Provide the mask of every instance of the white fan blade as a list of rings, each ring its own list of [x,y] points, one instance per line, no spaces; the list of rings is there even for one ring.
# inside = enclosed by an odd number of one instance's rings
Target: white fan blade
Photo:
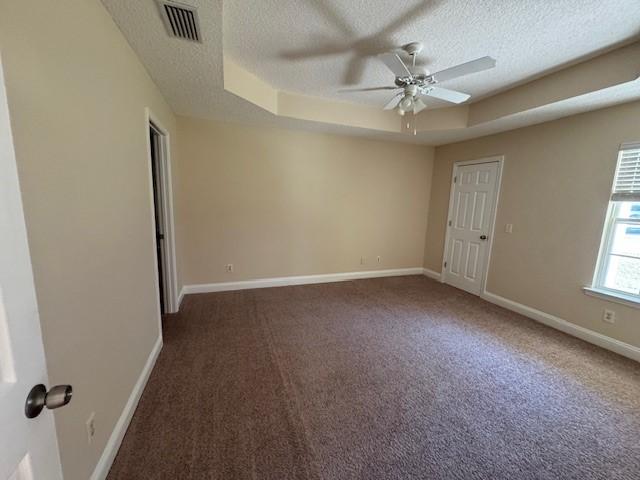
[[[431,78],[437,82],[441,82],[462,76],[494,68],[496,64],[496,60],[491,57],[486,56],[437,72],[431,75]]]
[[[358,92],[376,91],[383,90],[397,90],[400,88],[396,86],[387,86],[385,87],[372,87],[368,88],[352,89],[342,89],[338,91],[339,93]]]
[[[414,100],[413,107],[413,111],[414,115],[419,113],[426,108],[427,108],[427,106],[422,100],[418,98],[419,99]]]
[[[382,62],[393,72],[396,77],[410,77],[413,75],[411,73],[400,57],[395,53],[388,52],[378,55]]]
[[[427,95],[452,103],[458,104],[464,102],[470,98],[469,94],[459,92],[439,87],[430,87],[427,93]]]
[[[403,96],[401,92],[395,96],[384,106],[384,110],[391,110],[397,107],[401,100]]]

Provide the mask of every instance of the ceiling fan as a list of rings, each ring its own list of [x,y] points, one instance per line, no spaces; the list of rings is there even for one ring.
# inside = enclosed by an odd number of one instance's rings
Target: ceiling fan
[[[416,57],[423,49],[422,43],[412,42],[401,48],[413,58],[411,67],[407,66],[396,51],[389,52],[377,55],[395,76],[395,86],[390,86],[344,90],[342,91],[363,91],[392,90],[397,91],[392,99],[384,106],[384,110],[392,110],[396,108],[399,114],[403,116],[407,112],[419,113],[427,107],[424,101],[427,97],[432,97],[456,104],[462,103],[469,99],[470,95],[437,86],[442,82],[495,67],[496,60],[488,56],[483,57],[431,74],[426,69],[416,68]]]

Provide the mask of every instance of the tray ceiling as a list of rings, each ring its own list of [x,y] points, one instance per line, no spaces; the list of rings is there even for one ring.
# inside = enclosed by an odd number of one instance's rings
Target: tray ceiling
[[[325,0],[239,0],[223,3],[219,0],[181,0],[198,8],[203,41],[198,44],[168,37],[154,0],[102,0],[104,4],[175,112],[180,115],[245,123],[364,136],[416,143],[441,144],[505,130],[640,98],[640,82],[621,84],[560,98],[548,104],[490,119],[481,125],[429,128],[415,136],[397,132],[382,131],[355,123],[341,125],[319,117],[283,113],[262,109],[238,90],[235,95],[224,89],[223,63],[230,60],[273,90],[278,99],[281,91],[312,96],[314,101],[351,102],[373,109],[387,101],[388,93],[343,94],[336,91],[347,86],[373,86],[389,84],[392,79],[384,66],[371,56],[379,49],[418,40],[425,42],[423,60],[431,72],[487,54],[498,59],[498,68],[447,83],[448,87],[472,93],[472,103],[482,99],[490,100],[499,92],[637,40],[640,29],[640,3],[636,0],[559,0],[544,2],[533,0],[484,0],[480,1],[446,0],[431,2],[372,0],[349,1]],[[441,104],[433,102],[421,116],[428,121]],[[315,49],[332,54],[308,58],[306,53]]]
[[[510,0],[435,0],[431,1],[371,0],[247,0],[224,3],[224,48],[238,63],[278,89],[309,95],[381,106],[390,98],[390,92],[337,93],[346,86],[368,86],[393,85],[393,76],[373,54],[414,41],[424,42],[421,61],[432,73],[488,54],[498,60],[495,69],[447,82],[444,86],[472,94],[473,101],[625,42],[640,32],[640,2],[636,0]]]

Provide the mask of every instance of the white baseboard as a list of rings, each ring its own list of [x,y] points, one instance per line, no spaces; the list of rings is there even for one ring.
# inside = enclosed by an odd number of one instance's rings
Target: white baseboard
[[[243,281],[188,285],[183,286],[182,294],[205,293],[238,290],[311,284],[337,282],[358,279],[411,275],[419,275],[423,274],[423,268],[417,267],[415,268],[391,269],[385,270],[352,272],[328,274],[268,278]]]
[[[640,362],[640,348],[577,325],[550,314],[485,291],[481,296],[483,299],[512,311],[516,312],[551,327],[586,341],[634,360]]]
[[[423,275],[438,281],[441,281],[441,273],[425,268],[423,270]]]
[[[185,287],[183,286],[180,291],[177,303],[177,312],[175,312],[175,313],[179,312],[181,304],[185,294]]]
[[[112,465],[139,401],[158,356],[162,348],[162,337],[160,336],[154,346],[140,375],[120,416],[96,466],[89,480],[105,480]]]

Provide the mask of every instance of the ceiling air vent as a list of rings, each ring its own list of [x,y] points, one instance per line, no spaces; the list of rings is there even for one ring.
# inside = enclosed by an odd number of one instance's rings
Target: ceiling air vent
[[[164,0],[157,0],[161,16],[169,35],[191,41],[201,42],[201,36],[197,12],[195,7],[172,1]]]

